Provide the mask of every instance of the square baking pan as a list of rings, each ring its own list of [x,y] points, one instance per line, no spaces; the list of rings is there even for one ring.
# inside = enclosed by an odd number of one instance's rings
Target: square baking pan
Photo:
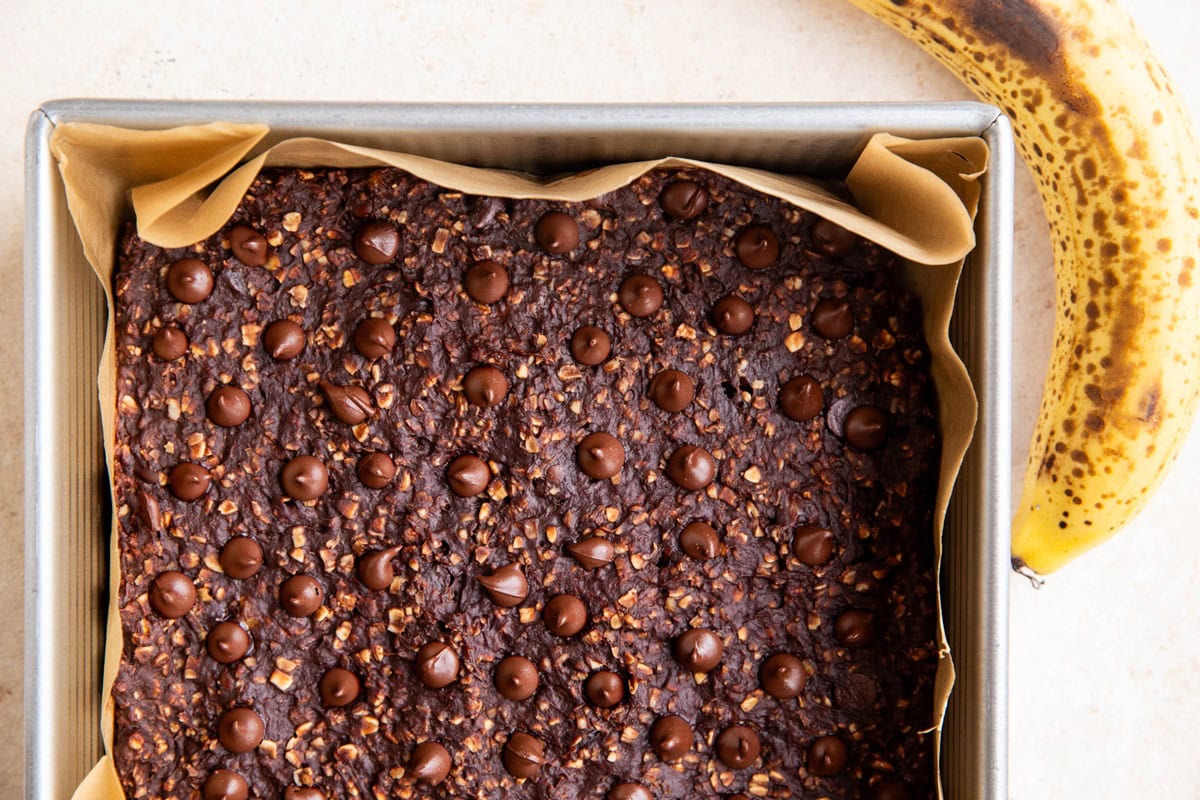
[[[992,150],[977,222],[978,245],[966,261],[950,335],[972,376],[980,401],[979,423],[947,513],[942,585],[947,629],[958,675],[944,730],[941,770],[947,797],[953,800],[1007,799],[1007,654],[1010,486],[1010,370],[1013,152],[1009,125],[997,108],[975,103],[718,105],[445,105],[69,100],[46,103],[32,114],[27,133],[25,258],[26,798],[67,798],[101,754],[100,725],[101,678],[107,595],[109,501],[96,392],[97,367],[105,328],[104,294],[84,258],[48,142],[56,124],[85,122],[151,129],[218,120],[267,123],[272,130],[260,148],[292,136],[316,136],[484,166],[551,174],[606,163],[675,155],[817,176],[842,177],[873,133],[884,131],[907,137],[983,136]]]

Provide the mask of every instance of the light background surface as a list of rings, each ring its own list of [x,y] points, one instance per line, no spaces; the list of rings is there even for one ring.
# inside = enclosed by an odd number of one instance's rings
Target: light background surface
[[[956,79],[903,38],[839,0],[513,1],[429,0],[425,2],[153,3],[130,0],[48,3],[0,0],[6,35],[0,58],[0,286],[0,441],[0,584],[0,729],[12,734],[0,739],[0,797],[19,797],[22,771],[22,477],[21,300],[22,141],[26,117],[40,101],[67,96],[111,97],[394,101],[693,102],[967,99],[969,95]],[[1041,798],[1200,798],[1200,535],[1195,494],[1200,477],[1200,428],[1151,506],[1120,538],[1052,577],[1039,592],[1014,575],[1011,612],[1011,798]],[[1018,487],[1048,355],[1053,321],[1053,278],[1046,224],[1031,181],[1022,167],[1017,180],[1013,475]],[[1125,0],[1194,111],[1200,109],[1200,62],[1195,53],[1200,7],[1194,0]]]

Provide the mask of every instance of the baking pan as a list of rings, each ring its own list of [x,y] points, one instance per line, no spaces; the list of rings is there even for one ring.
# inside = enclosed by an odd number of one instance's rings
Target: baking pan
[[[976,103],[720,105],[441,105],[67,100],[46,103],[33,113],[27,132],[25,258],[26,798],[66,798],[101,753],[99,712],[107,586],[108,495],[96,394],[96,373],[105,325],[104,294],[84,259],[47,144],[54,126],[66,122],[92,122],[138,128],[159,128],[218,120],[268,123],[272,129],[262,147],[292,136],[318,136],[465,163],[546,173],[671,154],[813,175],[841,175],[873,133],[884,131],[907,137],[983,136],[992,151],[977,223],[978,245],[965,264],[950,334],[980,393],[980,421],[949,507],[942,574],[946,624],[959,678],[946,717],[941,769],[947,797],[957,800],[1007,799],[1007,642],[1010,488],[1010,377],[1013,148],[1008,123],[996,108]]]

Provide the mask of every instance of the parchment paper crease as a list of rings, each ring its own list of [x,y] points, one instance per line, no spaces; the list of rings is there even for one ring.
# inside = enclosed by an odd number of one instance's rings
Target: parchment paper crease
[[[115,399],[111,286],[118,232],[132,205],[141,237],[163,247],[183,247],[212,234],[226,222],[259,170],[269,166],[324,167],[395,166],[436,184],[470,194],[582,201],[627,184],[654,167],[701,166],[832,220],[904,257],[903,278],[920,296],[925,313],[924,331],[932,353],[931,370],[938,396],[942,449],[935,523],[936,549],[940,575],[942,527],[949,496],[976,422],[977,403],[965,369],[949,344],[948,326],[963,258],[974,245],[973,220],[981,193],[977,180],[987,167],[986,144],[977,137],[914,141],[883,134],[873,136],[846,179],[858,207],[849,206],[810,181],[757,170],[679,158],[619,164],[549,181],[527,175],[455,165],[421,157],[314,139],[290,139],[262,152],[254,152],[268,132],[267,126],[218,123],[156,131],[140,131],[77,123],[57,127],[50,142],[65,184],[67,199],[87,257],[108,295],[110,318],[98,383],[106,455],[112,464]],[[106,751],[111,749],[113,720],[111,687],[122,652],[122,632],[115,598],[120,576],[113,569],[104,678],[102,733]],[[940,618],[941,600],[939,592],[939,659],[931,724],[940,754],[940,726],[955,674]],[[106,754],[76,790],[75,800],[124,800],[112,760]],[[111,538],[110,564],[118,564],[115,529]]]

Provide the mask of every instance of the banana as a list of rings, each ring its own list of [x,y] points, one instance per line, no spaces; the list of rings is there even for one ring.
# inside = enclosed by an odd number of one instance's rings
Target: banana
[[[1171,82],[1126,13],[1113,0],[849,0],[907,36],[957,74],[979,97],[1004,109],[1013,124],[1017,146],[1036,177],[1055,247],[1057,314],[1052,362],[1043,396],[1021,498],[1013,523],[1013,565],[1045,575],[1112,536],[1144,507],[1177,454],[1200,400],[1200,183],[1200,153],[1190,119]]]

